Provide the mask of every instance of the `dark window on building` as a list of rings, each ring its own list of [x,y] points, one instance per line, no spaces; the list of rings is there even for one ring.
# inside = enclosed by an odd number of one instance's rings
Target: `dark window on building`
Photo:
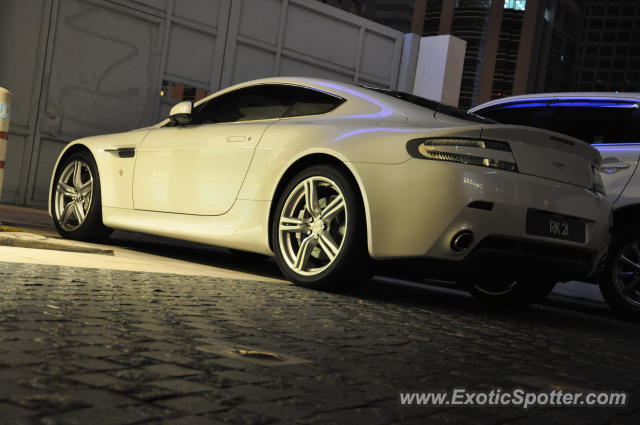
[[[617,45],[615,51],[616,55],[622,55],[620,56],[626,55],[628,50],[628,46],[624,45]]]
[[[598,66],[601,68],[607,68],[611,66],[611,60],[607,59],[600,59],[598,62]]]
[[[619,23],[619,27],[622,29],[631,29],[633,26],[633,21],[629,20],[624,20]]]
[[[617,68],[625,68],[626,66],[626,59],[615,59],[614,62],[614,67]]]
[[[613,47],[611,46],[602,46],[600,50],[601,55],[604,55],[609,56],[613,54]]]
[[[610,29],[614,29],[618,27],[618,22],[615,20],[607,20],[605,23],[605,28]]]

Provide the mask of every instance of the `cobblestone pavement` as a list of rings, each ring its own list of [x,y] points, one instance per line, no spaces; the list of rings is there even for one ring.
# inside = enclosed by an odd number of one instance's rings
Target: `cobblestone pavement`
[[[492,313],[465,296],[378,283],[350,295],[317,292],[279,283],[224,280],[211,278],[0,263],[0,424],[79,424],[83,425],[164,424],[431,424],[640,424],[640,386],[638,325],[597,315],[550,306],[536,306],[517,313]],[[621,390],[630,392],[630,404],[619,408],[573,408],[401,407],[399,391],[423,391],[464,386],[473,389],[526,387],[537,391],[560,387],[571,390]]]

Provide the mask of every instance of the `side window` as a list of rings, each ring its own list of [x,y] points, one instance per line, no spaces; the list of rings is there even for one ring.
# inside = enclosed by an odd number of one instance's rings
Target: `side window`
[[[208,102],[197,107],[193,115],[192,125],[255,120],[322,114],[327,113],[344,102],[342,98],[311,89],[289,85],[266,84],[247,87],[233,91],[212,99]]]
[[[287,117],[293,117],[309,115],[316,115],[328,113],[344,102],[344,99],[315,90],[300,87],[290,86],[289,89],[291,101],[291,107],[284,116]]]
[[[206,103],[198,106],[194,112],[193,116],[192,125],[243,121],[279,118],[283,116],[290,106],[288,102],[276,93],[273,86],[267,84],[239,89],[222,95],[212,99]]]
[[[610,143],[639,141],[636,127],[638,110],[634,108],[604,107],[576,107],[569,106],[565,107],[551,107],[552,115],[550,121],[549,129],[584,140],[589,143]]]

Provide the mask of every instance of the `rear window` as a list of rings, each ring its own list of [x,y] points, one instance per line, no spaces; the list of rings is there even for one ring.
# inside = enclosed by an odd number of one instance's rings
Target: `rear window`
[[[411,94],[387,89],[365,86],[361,86],[367,89],[390,96],[397,98],[415,105],[441,113],[452,117],[480,123],[490,124],[495,122],[482,116],[470,113],[462,109],[424,98]]]

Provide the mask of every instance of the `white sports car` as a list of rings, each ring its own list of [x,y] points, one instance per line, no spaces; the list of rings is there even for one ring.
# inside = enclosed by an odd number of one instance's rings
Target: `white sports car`
[[[66,146],[55,166],[51,187],[50,212],[62,237],[94,241],[107,237],[113,229],[137,231],[274,256],[285,276],[296,284],[316,288],[342,287],[371,277],[374,260],[416,265],[423,276],[442,276],[466,283],[473,294],[492,302],[527,303],[547,294],[558,280],[579,278],[593,272],[604,259],[610,231],[610,205],[604,197],[599,171],[600,156],[594,148],[569,137],[543,130],[493,123],[457,109],[405,93],[310,78],[268,78],[229,87],[194,104],[185,101],[174,106],[168,119],[154,126],[128,132],[80,139]]]

